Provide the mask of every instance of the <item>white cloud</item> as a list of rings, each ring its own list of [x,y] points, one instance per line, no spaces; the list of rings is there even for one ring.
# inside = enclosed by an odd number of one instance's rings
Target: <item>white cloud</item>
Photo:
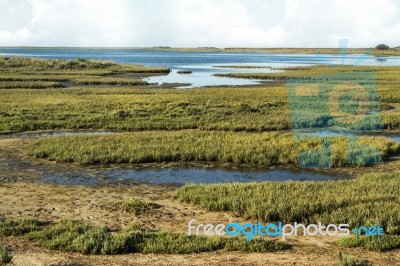
[[[166,45],[181,47],[197,46],[240,47],[337,47],[337,38],[348,38],[350,47],[370,47],[382,42],[394,46],[400,45],[400,0],[328,0],[324,1],[314,0],[190,0],[115,0],[111,1],[103,0],[0,0],[0,46],[14,45],[59,46],[148,46]]]
[[[32,38],[32,34],[31,33],[27,28],[23,28],[14,32],[4,31],[0,30],[0,37],[1,43],[6,43],[10,45],[20,45],[21,43],[28,42]]]

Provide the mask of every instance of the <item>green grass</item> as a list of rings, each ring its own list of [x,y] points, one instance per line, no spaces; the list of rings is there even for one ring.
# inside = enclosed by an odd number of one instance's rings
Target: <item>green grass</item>
[[[11,262],[13,257],[12,256],[12,255],[8,248],[0,244],[0,266],[6,265],[7,264]]]
[[[354,248],[361,247],[369,250],[378,251],[387,251],[400,248],[400,235],[386,235],[384,236],[375,237],[369,236],[347,237],[340,240],[339,243],[341,247],[350,248]]]
[[[129,199],[127,200],[125,200],[120,203],[120,209],[127,212],[132,212],[136,214],[138,214],[145,213],[145,212],[159,207],[160,206],[156,204],[145,200]]]
[[[68,221],[63,221],[53,224],[36,223],[41,225],[33,230],[28,226],[23,236],[29,240],[37,243],[41,246],[49,249],[67,252],[79,252],[85,254],[105,254],[109,255],[139,252],[144,253],[159,253],[182,254],[205,252],[219,250],[223,249],[232,251],[263,252],[272,252],[291,248],[288,244],[274,240],[262,239],[254,239],[248,242],[243,238],[188,236],[184,234],[147,230],[136,226],[131,226],[120,232],[111,232],[107,227],[93,227],[86,224],[81,224]],[[17,221],[2,221],[0,225],[8,228],[8,232],[13,232],[13,225],[27,226],[25,222]],[[18,231],[15,235],[21,235]],[[3,235],[0,231],[0,236]]]
[[[210,211],[229,211],[242,217],[255,219],[267,222],[276,222],[281,221],[285,223],[301,222],[306,224],[320,222],[324,224],[332,224],[348,223],[351,228],[363,225],[380,225],[387,234],[400,234],[400,198],[399,194],[400,188],[400,171],[391,173],[373,174],[360,177],[353,180],[295,182],[294,181],[280,182],[246,183],[241,183],[206,185],[185,185],[176,192],[176,198],[182,201],[196,204]]]
[[[363,260],[357,259],[352,256],[344,254],[345,253],[340,252],[340,256],[338,266],[367,266],[371,265],[367,260]]]
[[[391,141],[382,137],[360,137],[357,143],[349,146],[345,137],[325,138],[321,140],[315,137],[311,137],[305,140],[297,140],[289,133],[249,133],[193,131],[168,132],[141,132],[88,136],[77,135],[42,138],[33,144],[30,154],[38,158],[46,158],[60,162],[75,162],[81,164],[142,163],[180,161],[181,162],[210,162],[261,165],[267,166],[272,165],[284,165],[298,163],[300,154],[303,156],[316,150],[321,161],[328,161],[333,157],[333,166],[358,165],[363,165],[367,162],[380,157],[385,158],[400,151],[400,144]],[[332,155],[318,152],[324,144],[333,142]],[[375,152],[371,147],[377,147],[381,152]],[[305,163],[311,160],[311,156],[301,162]],[[351,155],[352,161],[346,160]]]

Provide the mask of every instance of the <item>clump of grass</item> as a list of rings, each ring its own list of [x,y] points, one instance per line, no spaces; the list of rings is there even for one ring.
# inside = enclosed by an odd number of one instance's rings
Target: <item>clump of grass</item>
[[[151,231],[135,226],[130,227],[119,233],[114,233],[105,227],[94,227],[69,221],[61,221],[61,222],[36,228],[35,231],[25,232],[24,236],[31,241],[35,241],[41,246],[50,249],[71,252],[79,252],[85,254],[119,254],[139,252],[146,253],[161,253],[182,254],[212,251],[221,249],[254,252],[271,252],[291,248],[288,244],[274,240],[260,239],[254,239],[248,242],[243,238],[209,237],[195,236],[188,236],[184,234]]]
[[[338,266],[368,266],[371,264],[366,260],[362,259],[362,260],[354,258],[353,256],[347,255],[341,252],[339,254],[339,261]]]
[[[180,74],[190,74],[193,72],[190,70],[178,70],[177,73]]]
[[[286,223],[301,222],[307,224],[318,221],[324,224],[339,224],[345,222],[352,228],[364,225],[368,226],[379,225],[384,229],[386,233],[395,235],[400,234],[400,218],[398,214],[400,210],[399,197],[399,180],[400,172],[371,174],[352,180],[295,182],[294,181],[280,182],[242,183],[203,185],[185,185],[177,190],[176,199],[198,205],[210,211],[230,211],[242,217],[269,222],[281,222]],[[370,239],[359,238],[355,240],[346,240],[361,243]],[[377,243],[385,242],[386,238],[374,238]],[[389,243],[398,241],[398,237],[388,238]]]
[[[62,222],[51,225],[44,227],[38,229],[29,233],[26,237],[30,240],[34,240],[38,242],[42,246],[49,249],[59,250],[66,251],[72,251],[76,249],[74,245],[73,246],[73,241],[81,235],[82,235],[91,228],[87,225],[76,224],[70,221],[62,221]]]
[[[13,257],[9,249],[6,247],[2,245],[0,245],[0,266],[6,265],[7,264],[11,262]]]
[[[130,200],[125,200],[120,203],[120,209],[127,212],[132,212],[136,214],[144,213],[145,212],[159,207],[160,206],[156,204],[145,200],[129,199]]]
[[[22,219],[20,220],[8,220],[0,221],[0,236],[12,236],[10,235],[17,236],[22,235],[39,230],[42,226],[42,225],[39,221],[32,219]]]
[[[351,248],[362,247],[369,250],[380,251],[387,251],[400,248],[400,235],[385,235],[383,236],[365,236],[349,237],[341,239],[339,243],[341,247]]]

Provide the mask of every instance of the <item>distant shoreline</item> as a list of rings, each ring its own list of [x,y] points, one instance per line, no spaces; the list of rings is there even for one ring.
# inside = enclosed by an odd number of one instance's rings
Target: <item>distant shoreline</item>
[[[234,53],[245,52],[279,53],[308,54],[315,54],[319,53],[328,54],[338,54],[342,53],[342,50],[338,48],[248,48],[234,47],[228,48],[206,47],[189,48],[169,47],[70,47],[64,46],[50,47],[28,46],[0,46],[0,49],[35,49],[39,50],[56,49],[75,49],[98,50],[102,50],[106,49],[113,50],[146,50],[165,51],[188,52],[230,52]],[[347,54],[360,54],[385,55],[395,55],[400,56],[400,48],[392,48],[388,50],[379,50],[372,48],[347,48],[346,51]]]

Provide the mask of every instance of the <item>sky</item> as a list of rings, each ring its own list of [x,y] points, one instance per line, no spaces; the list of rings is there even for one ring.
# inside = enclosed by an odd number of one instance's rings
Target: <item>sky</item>
[[[400,46],[400,0],[218,0],[7,0],[0,0],[0,46],[67,46],[90,47],[145,47],[160,46],[183,47],[338,47],[338,39],[348,39],[349,47],[373,47],[380,43],[385,43],[391,46]]]

